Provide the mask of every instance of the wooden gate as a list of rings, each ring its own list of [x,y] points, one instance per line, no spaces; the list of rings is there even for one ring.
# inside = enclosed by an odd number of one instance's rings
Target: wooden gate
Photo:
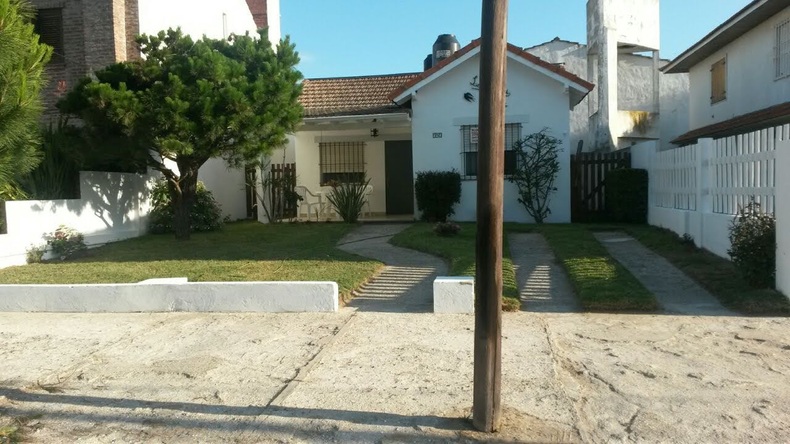
[[[296,185],[296,166],[294,162],[289,164],[271,164],[271,196],[272,210],[275,220],[295,218],[297,215],[297,203],[296,194],[294,189]]]
[[[571,156],[571,222],[591,222],[602,221],[606,219],[605,184],[606,174],[610,171],[622,168],[630,168],[631,164],[630,151],[621,151],[609,153],[578,153]]]

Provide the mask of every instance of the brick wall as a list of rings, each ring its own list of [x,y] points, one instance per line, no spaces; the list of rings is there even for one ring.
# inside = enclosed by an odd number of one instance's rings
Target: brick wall
[[[116,62],[139,57],[139,51],[134,41],[134,37],[139,31],[138,0],[30,0],[35,9],[62,8],[63,28],[63,61],[50,63],[44,71],[49,84],[44,88],[42,97],[45,107],[45,118],[57,117],[55,103],[82,78],[94,71]]]

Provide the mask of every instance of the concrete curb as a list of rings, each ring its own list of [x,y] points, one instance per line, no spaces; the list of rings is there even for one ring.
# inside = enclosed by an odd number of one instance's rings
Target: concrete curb
[[[334,282],[178,282],[167,283],[151,282],[143,284],[20,285],[0,285],[0,312],[112,312],[117,313],[140,312],[336,312],[338,308],[338,285]]]

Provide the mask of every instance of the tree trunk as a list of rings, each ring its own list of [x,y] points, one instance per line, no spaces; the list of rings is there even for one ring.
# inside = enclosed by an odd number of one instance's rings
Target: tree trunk
[[[196,198],[197,180],[197,168],[179,165],[179,169],[181,174],[177,185],[170,183],[171,200],[174,207],[174,215],[173,226],[177,240],[189,240],[190,236],[190,215]]]

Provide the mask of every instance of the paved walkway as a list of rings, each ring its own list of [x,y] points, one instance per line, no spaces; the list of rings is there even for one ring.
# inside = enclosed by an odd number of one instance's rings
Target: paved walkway
[[[398,312],[432,312],[433,294],[432,285],[436,275],[447,275],[447,267],[442,259],[419,252],[394,246],[389,243],[391,237],[409,226],[405,224],[365,224],[350,233],[339,242],[338,247],[344,251],[381,261],[386,265],[372,280],[361,288],[349,306],[357,308],[361,311]]]
[[[545,312],[579,312],[581,308],[576,298],[571,284],[563,268],[557,261],[548,244],[540,233],[510,233],[508,239],[511,256],[516,273],[517,284],[520,289],[520,297],[524,311]]]
[[[601,232],[594,235],[602,243],[612,256],[633,274],[656,298],[666,313],[674,314],[716,316],[737,316],[736,313],[723,307],[718,300],[694,281],[662,257],[645,247],[635,239],[621,232]]]

